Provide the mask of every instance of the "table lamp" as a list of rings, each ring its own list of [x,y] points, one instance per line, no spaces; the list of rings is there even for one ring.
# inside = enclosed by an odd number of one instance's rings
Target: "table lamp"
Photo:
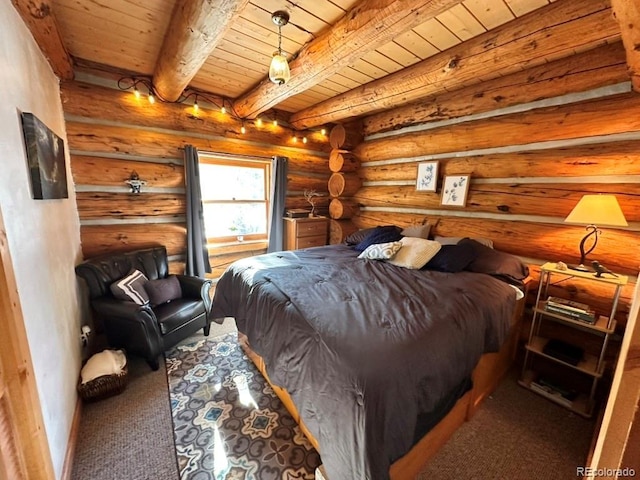
[[[585,257],[595,249],[600,231],[596,225],[601,226],[619,227],[628,226],[627,222],[616,198],[614,195],[600,194],[588,194],[583,196],[578,203],[564,220],[565,223],[586,225],[587,233],[580,243],[580,264],[576,266],[568,266],[572,269],[582,271],[591,271],[584,265]],[[592,237],[593,243],[589,249],[585,251],[585,244],[590,237]]]

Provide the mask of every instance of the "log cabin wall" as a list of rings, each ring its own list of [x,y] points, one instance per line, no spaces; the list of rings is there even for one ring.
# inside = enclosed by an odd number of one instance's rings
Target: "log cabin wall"
[[[76,81],[63,84],[61,90],[79,214],[81,222],[81,238],[84,257],[160,244],[167,246],[171,273],[183,273],[186,250],[186,206],[182,147],[190,143],[200,151],[268,158],[276,155],[289,157],[287,208],[298,208],[308,206],[303,196],[303,189],[314,189],[323,195],[317,205],[326,212],[330,203],[327,191],[329,139],[319,133],[310,134],[307,145],[299,142],[293,147],[290,130],[265,124],[261,129],[247,124],[247,134],[240,133],[242,124],[226,115],[201,107],[197,116],[190,105],[157,102],[151,106],[146,99],[136,99],[131,93],[96,84]],[[266,241],[211,245],[210,252],[213,278],[217,278],[230,263],[240,258],[266,252]],[[131,194],[126,181],[134,170],[145,183],[140,194]]]
[[[530,264],[536,287],[540,264],[549,261],[577,262],[579,242],[586,232],[583,227],[563,224],[563,220],[585,193],[610,193],[616,195],[630,227],[621,229],[605,228],[596,249],[587,259],[599,259],[613,271],[637,276],[640,258],[640,94],[631,91],[625,64],[625,53],[621,42],[613,42],[559,60],[434,96],[414,104],[376,114],[364,119],[365,140],[354,151],[362,163],[358,173],[364,185],[354,196],[362,211],[352,219],[360,228],[384,224],[410,225],[430,221],[437,235],[483,237],[491,238],[496,248],[519,256]],[[472,175],[465,208],[447,208],[440,206],[443,175]],[[569,292],[573,298],[592,304],[604,313],[605,296],[611,293],[595,289],[593,285],[570,281],[553,287]],[[439,161],[439,181],[436,193],[416,191],[417,163],[434,160]],[[631,285],[623,291],[623,309],[627,312],[633,289]]]

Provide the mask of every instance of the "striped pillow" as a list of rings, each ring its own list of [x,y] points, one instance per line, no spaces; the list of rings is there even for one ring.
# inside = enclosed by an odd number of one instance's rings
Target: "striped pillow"
[[[114,296],[120,300],[131,301],[139,305],[144,305],[149,303],[149,297],[143,285],[149,281],[143,273],[138,270],[134,270],[128,274],[128,275],[110,285],[110,288]]]
[[[399,241],[395,242],[391,242],[375,244],[371,245],[364,250],[357,258],[372,259],[379,259],[384,260],[393,258],[396,253],[401,249],[402,245],[403,244]]]

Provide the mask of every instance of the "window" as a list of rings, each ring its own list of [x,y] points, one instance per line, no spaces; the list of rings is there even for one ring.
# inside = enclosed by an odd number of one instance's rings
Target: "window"
[[[271,162],[264,160],[235,160],[201,154],[199,163],[205,228],[209,242],[219,242],[267,239],[268,227],[270,168]]]

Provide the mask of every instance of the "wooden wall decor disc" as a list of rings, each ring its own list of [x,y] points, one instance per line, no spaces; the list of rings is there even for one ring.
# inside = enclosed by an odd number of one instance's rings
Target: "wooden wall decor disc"
[[[329,205],[329,214],[332,219],[347,219],[351,218],[355,216],[359,213],[359,204],[350,198],[333,198]]]
[[[337,149],[344,145],[346,138],[346,131],[342,125],[336,125],[331,131],[329,137],[330,144],[332,148]]]
[[[349,197],[354,195],[359,190],[362,185],[361,179],[356,174],[345,174],[337,172],[332,174],[328,182],[328,190],[331,197],[347,196]]]
[[[359,229],[351,221],[347,219],[343,220],[337,220],[331,219],[329,225],[329,244],[333,245],[342,243],[347,236],[357,231]]]

